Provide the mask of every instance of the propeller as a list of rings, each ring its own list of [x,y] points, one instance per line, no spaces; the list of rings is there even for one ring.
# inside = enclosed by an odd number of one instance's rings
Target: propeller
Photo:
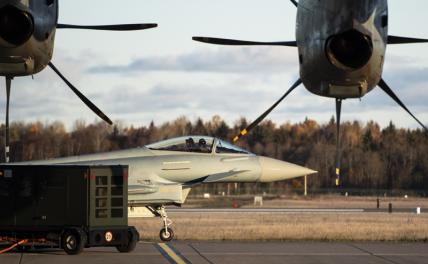
[[[192,37],[192,40],[201,42],[206,43],[220,45],[236,45],[257,46],[287,46],[296,47],[297,45],[296,41],[292,41],[272,42],[257,42],[253,41],[237,40],[220,38],[204,37]]]
[[[10,159],[9,155],[10,147],[10,143],[9,124],[9,109],[11,85],[12,77],[8,76],[6,76],[6,108],[5,127],[5,163],[9,163],[9,159]]]
[[[206,37],[196,36],[191,38],[192,40],[209,44],[224,45],[239,46],[237,45],[250,46],[284,46],[297,47],[297,42],[295,41],[266,42],[252,41],[240,40],[220,38]],[[253,122],[247,127],[240,132],[233,140],[233,142],[237,142],[242,136],[244,136],[261,122],[262,122],[267,115],[286,97],[296,88],[303,82],[299,78],[288,91],[274,104]],[[298,3],[294,0],[290,0],[296,7]]]
[[[267,42],[263,42],[239,40],[198,36],[191,38],[195,41],[212,44],[223,45],[236,45],[257,46],[261,45],[276,46],[286,46],[297,47],[297,41]],[[342,104],[343,98],[336,98],[336,172],[335,170],[336,178],[336,185],[339,186],[341,179],[340,175],[341,171],[341,154],[340,125]],[[303,82],[299,79],[280,99],[259,117],[246,128],[241,131],[233,140],[234,143],[247,134],[262,121],[282,100],[298,86]],[[378,85],[384,91],[404,109],[427,131],[427,129],[407,108],[382,79]],[[400,44],[421,43],[428,42],[428,39],[411,38],[395,36],[388,36],[387,43],[390,44]],[[290,0],[297,8],[299,3],[295,0]]]
[[[98,25],[94,26],[84,25],[79,25],[61,24],[57,24],[57,28],[60,29],[78,29],[99,30],[120,31],[126,31],[143,30],[157,27],[158,25],[154,23],[148,23],[146,24],[130,24],[108,25]]]
[[[404,104],[383,79],[381,79],[378,85],[383,91],[387,94],[399,105],[408,113],[424,128],[427,133],[428,131],[428,130],[426,126],[419,120],[414,115]]]
[[[337,187],[338,186],[340,185],[340,177],[341,163],[341,159],[340,142],[341,144],[340,137],[341,111],[342,105],[342,99],[336,98],[336,169],[335,167],[336,179],[335,183]]]
[[[57,29],[81,29],[98,30],[121,31],[128,31],[141,30],[153,28],[157,27],[158,25],[154,23],[146,23],[144,24],[129,24],[107,25],[98,25],[94,26],[84,25],[57,24]],[[67,85],[90,109],[102,119],[106,122],[111,125],[113,124],[111,120],[94,104],[87,98],[65,78],[52,62],[49,62],[48,65]],[[6,76],[6,110],[5,133],[5,162],[8,163],[9,161],[9,146],[10,142],[9,127],[9,110],[10,96],[11,84],[13,77],[9,76]]]
[[[246,128],[241,131],[233,140],[233,142],[237,142],[242,136],[244,136],[261,122],[262,122],[265,117],[276,108],[276,106],[280,103],[295,89],[302,83],[301,79],[298,79],[289,89],[281,98],[277,101],[267,110]]]
[[[290,0],[297,8],[298,6],[298,2],[294,0]]]
[[[68,81],[54,65],[52,62],[49,62],[49,67],[60,77],[75,94],[96,114],[102,119],[106,122],[111,125],[113,124],[111,120],[94,104],[87,98],[76,88]]]
[[[61,24],[57,24],[57,29],[80,29],[97,30],[120,31],[128,31],[141,30],[153,28],[157,27],[158,25],[154,23],[147,23],[145,24],[129,24],[107,25],[98,25],[94,26],[90,25],[81,25]],[[54,65],[52,62],[47,63],[53,71],[60,77],[79,98],[96,114],[102,119],[109,124],[112,125],[112,121],[94,104],[87,98],[76,88],[68,81]]]
[[[427,43],[428,41],[428,39],[411,38],[407,37],[393,36],[388,36],[387,42],[389,43],[387,44],[404,44],[421,43]]]

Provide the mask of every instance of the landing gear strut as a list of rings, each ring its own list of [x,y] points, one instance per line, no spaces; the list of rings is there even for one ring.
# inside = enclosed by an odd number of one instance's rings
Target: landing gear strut
[[[165,242],[167,242],[171,241],[174,237],[174,233],[171,227],[169,226],[172,224],[172,220],[169,219],[166,212],[165,207],[165,206],[161,205],[163,206],[158,206],[154,208],[152,207],[147,206],[147,207],[152,213],[158,217],[162,218],[163,226],[164,226],[160,231],[159,235],[161,240]]]

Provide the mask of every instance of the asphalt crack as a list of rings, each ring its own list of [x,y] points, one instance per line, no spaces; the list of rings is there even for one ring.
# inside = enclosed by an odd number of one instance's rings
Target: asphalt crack
[[[385,261],[389,263],[396,264],[401,264],[398,262],[396,262],[385,257],[380,255],[375,254],[369,251],[359,247],[353,244],[348,244],[352,247],[359,250],[372,256]]]
[[[19,264],[22,264],[23,256],[25,254],[21,253],[20,257]]]
[[[192,248],[198,255],[206,261],[211,264],[215,264],[211,261],[206,257],[198,250],[191,244],[188,244],[188,246]]]

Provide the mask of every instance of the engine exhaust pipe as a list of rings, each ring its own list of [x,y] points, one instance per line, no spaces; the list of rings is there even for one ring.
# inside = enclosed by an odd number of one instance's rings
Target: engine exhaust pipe
[[[16,7],[11,5],[6,5],[0,9],[0,37],[5,41],[10,44],[14,46],[19,46],[24,44],[32,35],[34,31],[34,20],[31,14]]]
[[[337,67],[344,69],[351,70],[356,70],[361,68],[367,64],[371,58],[373,54],[373,45],[371,37],[368,36],[354,29],[335,35],[331,36],[326,43],[326,52],[327,56],[331,63]]]

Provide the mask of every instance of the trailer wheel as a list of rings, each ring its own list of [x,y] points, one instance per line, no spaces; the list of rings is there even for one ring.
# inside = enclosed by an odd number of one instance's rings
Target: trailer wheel
[[[159,235],[161,240],[165,242],[167,242],[171,241],[174,237],[174,233],[172,229],[170,228],[168,228],[168,233],[165,228],[162,228],[160,231]]]
[[[126,245],[124,245],[116,246],[117,250],[122,253],[127,253],[132,252],[135,248],[139,240],[139,233],[133,228],[132,228],[128,230],[128,240]]]
[[[78,232],[81,230],[66,230],[63,234],[61,238],[61,245],[64,251],[69,255],[76,255],[82,252],[85,246],[86,242],[86,237],[83,232]]]

